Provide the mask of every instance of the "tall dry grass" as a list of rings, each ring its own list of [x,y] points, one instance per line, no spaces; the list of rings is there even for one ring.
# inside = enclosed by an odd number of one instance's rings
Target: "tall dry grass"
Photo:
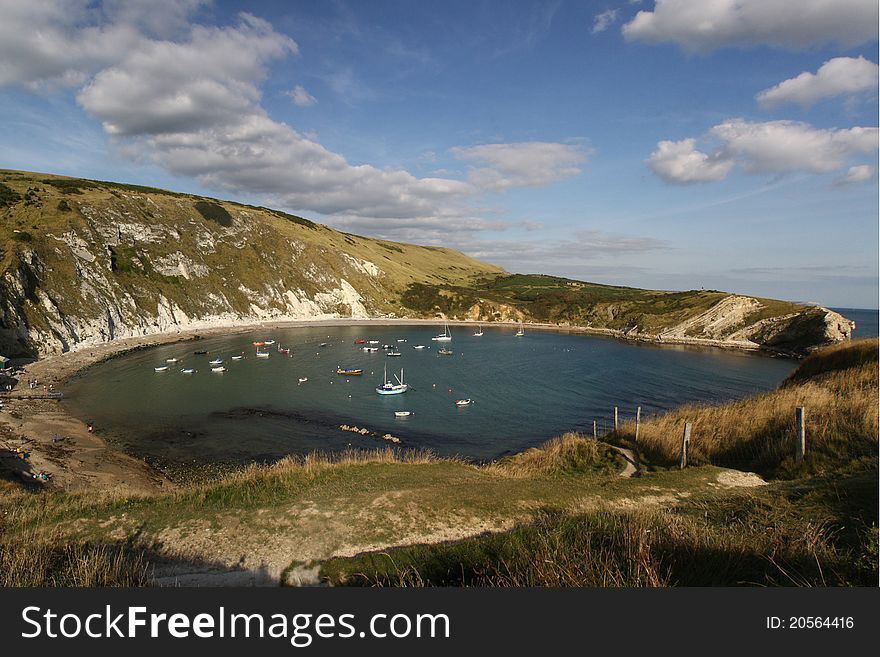
[[[668,467],[679,462],[684,424],[689,421],[692,426],[688,462],[695,465],[710,464],[759,472],[766,475],[786,477],[849,467],[876,467],[878,446],[878,342],[874,339],[828,348],[811,355],[778,390],[740,401],[719,405],[687,405],[641,422],[637,447],[644,461]],[[805,406],[807,456],[801,465],[794,461],[797,430],[796,409]],[[608,438],[612,441],[635,446],[635,423],[629,420]]]
[[[619,471],[623,465],[622,457],[613,448],[573,432],[569,432],[548,441],[538,448],[531,448],[524,451],[485,466],[485,470],[494,474],[515,478],[525,478],[554,473],[579,473],[592,472],[598,474],[609,474]]]

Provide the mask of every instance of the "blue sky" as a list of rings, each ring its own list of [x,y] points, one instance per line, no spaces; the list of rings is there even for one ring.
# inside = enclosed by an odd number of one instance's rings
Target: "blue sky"
[[[878,80],[877,3],[873,0],[721,0],[490,2],[234,2],[113,0],[28,3],[0,0],[0,114],[0,166],[154,185],[285,208],[352,232],[453,247],[519,272],[543,272],[599,282],[667,289],[710,288],[839,306],[878,307]]]

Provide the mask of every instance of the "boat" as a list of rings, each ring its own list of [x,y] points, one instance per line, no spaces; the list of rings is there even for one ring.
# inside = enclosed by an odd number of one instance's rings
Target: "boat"
[[[180,370],[181,373],[186,374],[192,374],[196,372],[196,370],[191,368],[184,368]]]
[[[256,353],[256,357],[261,358],[269,358],[270,355],[269,352],[263,352],[257,351]]]
[[[413,348],[417,350],[420,350],[425,349],[425,345],[414,345]]]
[[[453,351],[444,347],[440,349],[436,352],[440,355],[453,355]]]
[[[323,342],[319,344],[319,347],[324,347],[329,346],[329,343],[325,342]]]
[[[205,355],[209,353],[207,350],[198,350],[193,352],[196,355]]]
[[[372,345],[376,345],[380,343],[379,342],[378,340],[372,340],[368,341],[368,344]]]
[[[275,340],[267,340],[263,342],[266,345],[271,345],[275,344]]]
[[[154,371],[157,372],[164,372],[169,370],[169,366],[161,366],[159,367],[154,367]]]
[[[379,351],[379,347],[373,347],[365,346],[367,347],[363,347],[363,351],[366,352],[370,353],[377,352]]]
[[[231,357],[231,360],[241,360],[245,357],[242,355],[235,355]]]
[[[166,359],[166,363],[174,363],[178,362],[178,358],[174,357]]]
[[[289,355],[290,353],[290,348],[283,348],[279,346],[278,348],[278,352],[280,353]]]
[[[266,343],[262,341],[255,341],[251,344],[253,344],[253,346],[258,347],[264,346]]]
[[[223,366],[218,366],[220,367],[213,367],[212,366],[211,371],[215,373],[223,373],[227,371],[227,370],[228,369]]]
[[[523,324],[524,323],[520,322],[519,329],[516,333],[515,336],[519,337],[524,336]]]
[[[381,395],[389,395],[405,393],[409,386],[403,381],[404,374],[403,367],[401,370],[400,377],[395,376],[398,382],[396,384],[387,379],[387,365],[384,372],[384,382],[382,386],[376,387],[376,392]]]
[[[361,339],[358,339],[354,341],[354,344],[365,344],[365,340]]]
[[[478,331],[474,333],[473,334],[474,337],[481,337],[484,335],[481,324],[479,325],[478,326]]]
[[[408,417],[414,414],[410,411],[395,411],[394,413],[395,417]]]
[[[396,341],[399,343],[403,342],[407,342],[407,339],[397,339]]]
[[[395,348],[394,345],[390,344],[383,344],[382,347],[383,349],[387,349],[386,350]]]
[[[303,378],[299,378],[298,381],[300,384],[308,381],[308,378],[306,377],[301,377]]]
[[[215,366],[222,365],[223,363],[223,359],[219,358],[217,358],[209,362],[210,365]]]
[[[468,398],[469,399],[460,399],[455,401],[455,405],[458,406],[466,406],[472,404],[472,400]]]
[[[447,322],[444,326],[444,333],[433,337],[432,338],[433,341],[451,341],[452,337]]]
[[[358,369],[338,368],[336,371],[337,374],[351,376],[358,376],[363,374],[363,369]]]
[[[402,353],[398,351],[394,350],[389,350],[391,351],[386,352],[386,356],[391,357],[398,357],[402,356]]]

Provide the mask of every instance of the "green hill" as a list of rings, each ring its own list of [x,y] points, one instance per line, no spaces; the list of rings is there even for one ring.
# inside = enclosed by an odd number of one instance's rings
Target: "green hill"
[[[485,321],[536,321],[649,341],[723,345],[803,353],[818,345],[848,338],[849,321],[825,309],[711,291],[665,292],[595,284],[549,276],[512,274],[448,248],[405,244],[347,234],[285,212],[141,186],[24,172],[0,171],[0,355],[44,356],[123,337],[262,321],[339,317],[439,317]]]

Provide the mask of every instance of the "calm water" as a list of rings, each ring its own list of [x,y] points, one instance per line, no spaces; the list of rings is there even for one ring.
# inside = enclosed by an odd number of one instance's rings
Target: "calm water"
[[[483,338],[472,337],[470,327],[452,327],[454,356],[440,356],[430,337],[439,331],[433,327],[328,327],[324,326],[211,338],[137,352],[97,365],[67,385],[65,402],[75,415],[95,423],[97,432],[117,440],[136,454],[178,462],[271,460],[284,454],[379,445],[382,441],[338,430],[338,424],[345,423],[400,437],[404,446],[430,448],[442,454],[458,454],[477,459],[488,459],[534,446],[566,430],[592,431],[592,419],[599,418],[599,429],[610,426],[614,405],[620,406],[622,417],[631,417],[638,405],[648,414],[693,401],[717,401],[738,398],[776,387],[797,365],[792,361],[719,350],[640,346],[607,339],[539,332],[513,337],[514,329],[485,328]],[[403,369],[411,389],[403,395],[379,396],[373,389],[381,383],[385,362],[392,371]],[[398,345],[403,355],[397,358],[365,353],[352,342],[359,337]],[[271,338],[294,349],[292,358],[272,351],[269,360],[255,358],[252,341]],[[221,355],[229,371],[224,374],[211,373],[208,360]],[[335,375],[337,366],[365,369],[361,378]],[[163,374],[152,371],[172,356],[182,359]],[[404,419],[395,418],[394,410],[411,410],[415,415]],[[473,398],[473,406],[456,407],[454,399]],[[178,371],[183,366],[197,368],[197,374],[185,375]],[[246,360],[232,362],[228,356],[244,351]],[[210,356],[194,355],[194,349],[209,349]],[[415,344],[427,345],[424,351],[413,350]]]

